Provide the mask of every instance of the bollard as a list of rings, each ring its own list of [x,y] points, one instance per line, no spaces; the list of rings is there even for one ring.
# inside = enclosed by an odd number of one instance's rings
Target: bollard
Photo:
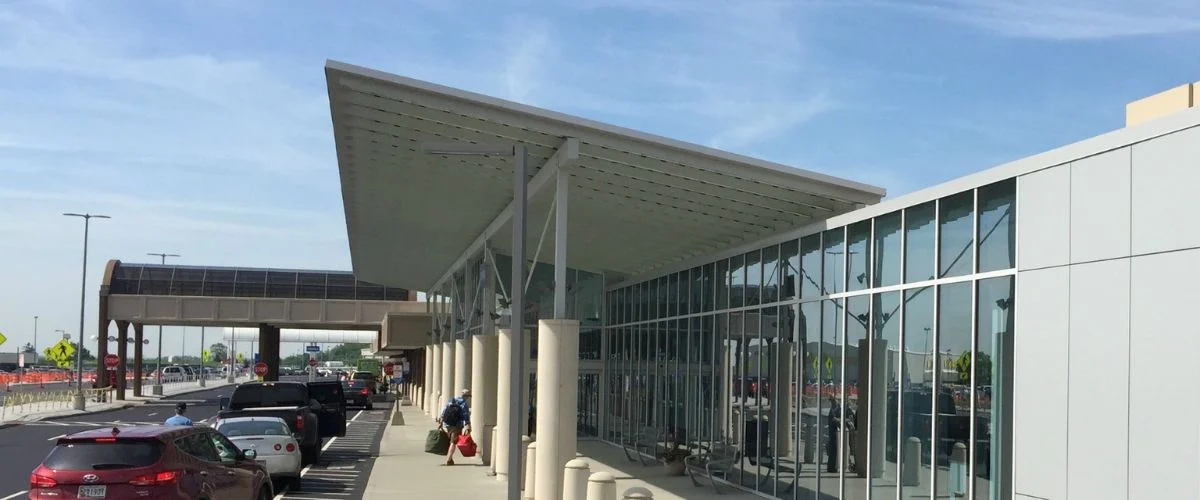
[[[950,463],[948,491],[951,499],[962,499],[966,498],[967,490],[967,448],[965,444],[961,442],[956,442],[953,446],[950,458]]]
[[[590,466],[586,460],[580,458],[576,458],[567,462],[564,470],[563,483],[562,500],[586,500],[586,495],[590,470]]]
[[[903,486],[919,486],[921,482],[921,452],[922,444],[920,438],[916,437],[911,437],[906,440],[906,445],[903,451],[903,458],[901,466],[901,482]]]
[[[617,491],[615,478],[609,472],[597,472],[592,474],[588,479],[587,492],[586,500],[616,500]]]
[[[623,495],[623,500],[653,500],[653,494],[647,489],[643,487],[633,487],[626,490]]]
[[[525,500],[534,500],[535,484],[535,476],[536,446],[536,442],[530,442],[526,448],[525,466],[524,475],[524,486],[523,491]]]
[[[493,425],[491,432],[491,437],[489,443],[488,451],[489,459],[488,463],[490,466],[490,475],[495,476],[496,474],[496,447],[495,445],[497,437],[497,427]]]

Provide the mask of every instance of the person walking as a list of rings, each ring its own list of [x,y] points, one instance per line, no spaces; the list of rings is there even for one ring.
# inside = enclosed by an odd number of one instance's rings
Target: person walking
[[[187,408],[187,404],[182,402],[181,402],[176,405],[176,411],[175,415],[170,417],[165,420],[164,425],[171,426],[193,426],[193,423],[191,419],[185,415]]]
[[[453,457],[456,451],[459,436],[464,434],[469,435],[470,431],[470,417],[469,402],[471,394],[469,389],[463,389],[460,396],[451,399],[441,412],[438,420],[439,426],[449,437],[450,446],[447,453],[445,465],[454,465]]]

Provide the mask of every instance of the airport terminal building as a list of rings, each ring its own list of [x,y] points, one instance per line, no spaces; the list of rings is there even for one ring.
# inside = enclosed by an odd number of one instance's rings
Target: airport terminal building
[[[509,403],[534,406],[537,442],[557,438],[563,446],[537,449],[539,479],[574,455],[574,439],[599,439],[625,448],[638,441],[678,444],[697,456],[720,457],[717,483],[773,499],[1094,499],[1197,498],[1196,472],[1200,469],[1200,404],[1186,396],[1200,375],[1200,340],[1179,316],[1200,298],[1186,283],[1200,281],[1200,229],[1189,229],[1200,212],[1200,118],[1191,84],[1129,105],[1125,128],[892,199],[878,188],[336,62],[326,69],[355,276],[375,283],[429,292],[434,323],[417,353],[418,404],[432,411],[459,388],[473,388],[484,427],[517,425],[503,418]],[[504,400],[511,380],[493,364],[513,340],[510,323],[514,287],[522,287],[528,353],[529,403]],[[512,283],[513,223],[523,213],[513,196],[513,157],[478,149],[496,143],[523,145],[529,157],[525,283]],[[498,431],[495,445],[498,458],[509,445]]]

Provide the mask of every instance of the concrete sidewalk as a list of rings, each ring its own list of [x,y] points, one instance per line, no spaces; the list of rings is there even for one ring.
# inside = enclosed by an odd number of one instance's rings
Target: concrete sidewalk
[[[429,430],[436,427],[431,418],[415,406],[398,406],[403,425],[390,425],[384,432],[379,452],[365,490],[363,500],[391,500],[397,498],[435,498],[443,496],[476,500],[506,500],[505,484],[488,475],[491,467],[482,465],[480,458],[458,459],[456,466],[444,466],[442,458],[424,452],[425,439]],[[722,494],[717,494],[707,483],[702,487],[696,487],[687,476],[666,476],[664,467],[657,464],[643,466],[626,460],[620,448],[597,441],[580,441],[579,452],[590,464],[592,472],[609,471],[617,480],[618,496],[629,488],[640,486],[653,492],[655,500],[759,498],[753,495],[722,486]]]
[[[133,397],[131,388],[126,390],[126,397],[124,401],[116,400],[110,396],[103,402],[88,400],[84,411],[73,410],[73,401],[50,401],[3,407],[0,417],[0,427],[11,425],[18,423],[51,419],[123,409],[139,405],[149,401],[156,401],[164,397],[181,395],[209,390],[230,385],[225,378],[206,380],[206,386],[200,387],[196,383],[186,384],[164,384],[164,396],[151,396]],[[53,392],[71,393],[71,389],[61,389]],[[233,384],[244,382],[249,378],[239,378]]]

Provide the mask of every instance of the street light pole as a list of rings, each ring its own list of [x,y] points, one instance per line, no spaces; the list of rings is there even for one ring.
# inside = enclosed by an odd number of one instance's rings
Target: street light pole
[[[33,344],[33,351],[35,358],[33,364],[39,364],[37,344],[38,344],[38,324],[39,316],[35,315],[34,318]]]
[[[205,378],[206,380],[206,362],[204,354],[205,334],[205,327],[201,326],[200,347],[200,360],[199,381],[198,383],[201,388],[206,386]]]
[[[161,368],[162,354],[162,327],[161,323],[158,327],[157,356],[155,369],[156,373],[156,383],[152,388],[152,394],[158,396],[162,396],[162,372]],[[181,257],[177,254],[161,253],[146,253],[150,256],[157,256],[161,258],[161,264],[165,266],[165,261],[167,257]]]
[[[82,266],[80,317],[79,336],[80,341],[76,353],[77,379],[74,406],[76,410],[84,410],[86,404],[82,389],[82,354],[83,348],[82,343],[85,319],[87,257],[90,222],[91,218],[110,219],[108,215],[68,213],[63,213],[64,216],[84,218],[85,224]]]

